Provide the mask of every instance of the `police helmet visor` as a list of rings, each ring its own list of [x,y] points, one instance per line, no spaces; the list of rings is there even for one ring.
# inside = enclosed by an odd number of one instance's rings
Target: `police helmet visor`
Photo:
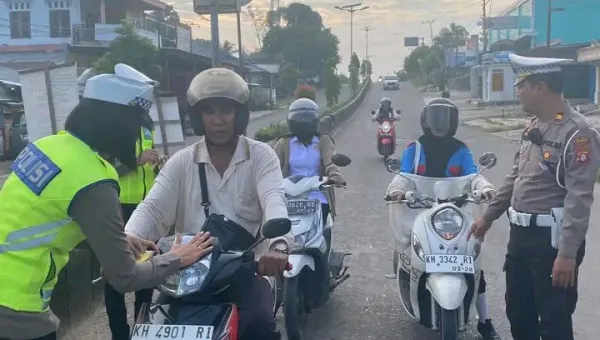
[[[441,137],[447,135],[450,131],[452,127],[452,111],[456,109],[453,106],[445,104],[435,104],[426,107],[424,114],[424,127],[430,130],[433,135]]]

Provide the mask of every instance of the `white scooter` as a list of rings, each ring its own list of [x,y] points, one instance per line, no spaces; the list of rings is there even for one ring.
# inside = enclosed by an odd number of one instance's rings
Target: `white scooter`
[[[344,259],[349,253],[336,252],[332,251],[332,227],[333,221],[330,214],[325,224],[322,217],[321,205],[319,201],[308,199],[308,194],[313,191],[326,189],[330,185],[327,178],[318,176],[310,177],[292,176],[284,179],[285,192],[288,199],[288,214],[292,224],[292,234],[295,238],[295,244],[292,246],[288,261],[291,265],[291,270],[285,271],[283,276],[284,288],[283,292],[279,292],[283,305],[284,319],[288,340],[302,340],[306,327],[306,316],[314,308],[318,308],[328,301],[331,292],[351,276],[347,272],[348,267],[344,265]],[[341,167],[349,165],[351,161],[346,155],[337,154],[332,157],[331,162]]]
[[[439,331],[442,340],[457,340],[459,332],[463,331],[474,311],[481,272],[481,242],[473,238],[467,240],[468,233],[481,204],[483,195],[477,190],[471,191],[471,181],[477,174],[467,176],[450,178],[433,178],[399,172],[399,159],[389,158],[386,162],[387,171],[395,173],[414,183],[415,191],[405,193],[405,199],[398,201],[390,201],[387,197],[397,249],[394,253],[396,277],[402,303],[407,313],[426,327]],[[482,170],[478,173],[495,166],[497,159],[493,153],[484,153],[479,160]],[[411,221],[413,216],[414,220],[412,227],[403,225],[402,221]]]

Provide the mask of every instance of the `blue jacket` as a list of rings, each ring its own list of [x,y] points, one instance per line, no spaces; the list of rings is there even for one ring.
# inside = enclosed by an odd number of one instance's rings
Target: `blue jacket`
[[[447,177],[455,177],[464,176],[476,173],[478,170],[473,158],[471,151],[468,147],[463,147],[458,150],[450,157],[445,173]],[[414,141],[404,150],[400,166],[401,166],[400,172],[414,173],[414,163],[416,144]],[[417,175],[423,175],[426,170],[426,156],[423,148],[421,147],[421,153],[417,170]]]

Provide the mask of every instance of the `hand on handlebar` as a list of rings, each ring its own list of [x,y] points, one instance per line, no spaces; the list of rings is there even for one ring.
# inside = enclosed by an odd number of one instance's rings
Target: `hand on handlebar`
[[[291,270],[291,265],[288,261],[288,255],[280,252],[274,251],[269,251],[260,257],[258,261],[258,265],[257,274],[265,276],[275,276],[280,275],[286,270]]]
[[[405,197],[405,193],[401,191],[395,191],[397,192],[390,193],[390,194],[385,196],[384,200],[389,201],[399,201],[404,199]]]
[[[328,178],[328,182],[329,182],[337,188],[345,187],[346,183],[346,181],[339,175],[333,175]]]

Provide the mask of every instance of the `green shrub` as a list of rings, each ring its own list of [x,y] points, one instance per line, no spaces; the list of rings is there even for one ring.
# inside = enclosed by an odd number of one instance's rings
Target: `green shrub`
[[[257,130],[254,136],[254,139],[263,142],[267,142],[274,139],[278,138],[284,135],[289,133],[288,129],[287,124],[283,123],[277,123],[264,127]]]

